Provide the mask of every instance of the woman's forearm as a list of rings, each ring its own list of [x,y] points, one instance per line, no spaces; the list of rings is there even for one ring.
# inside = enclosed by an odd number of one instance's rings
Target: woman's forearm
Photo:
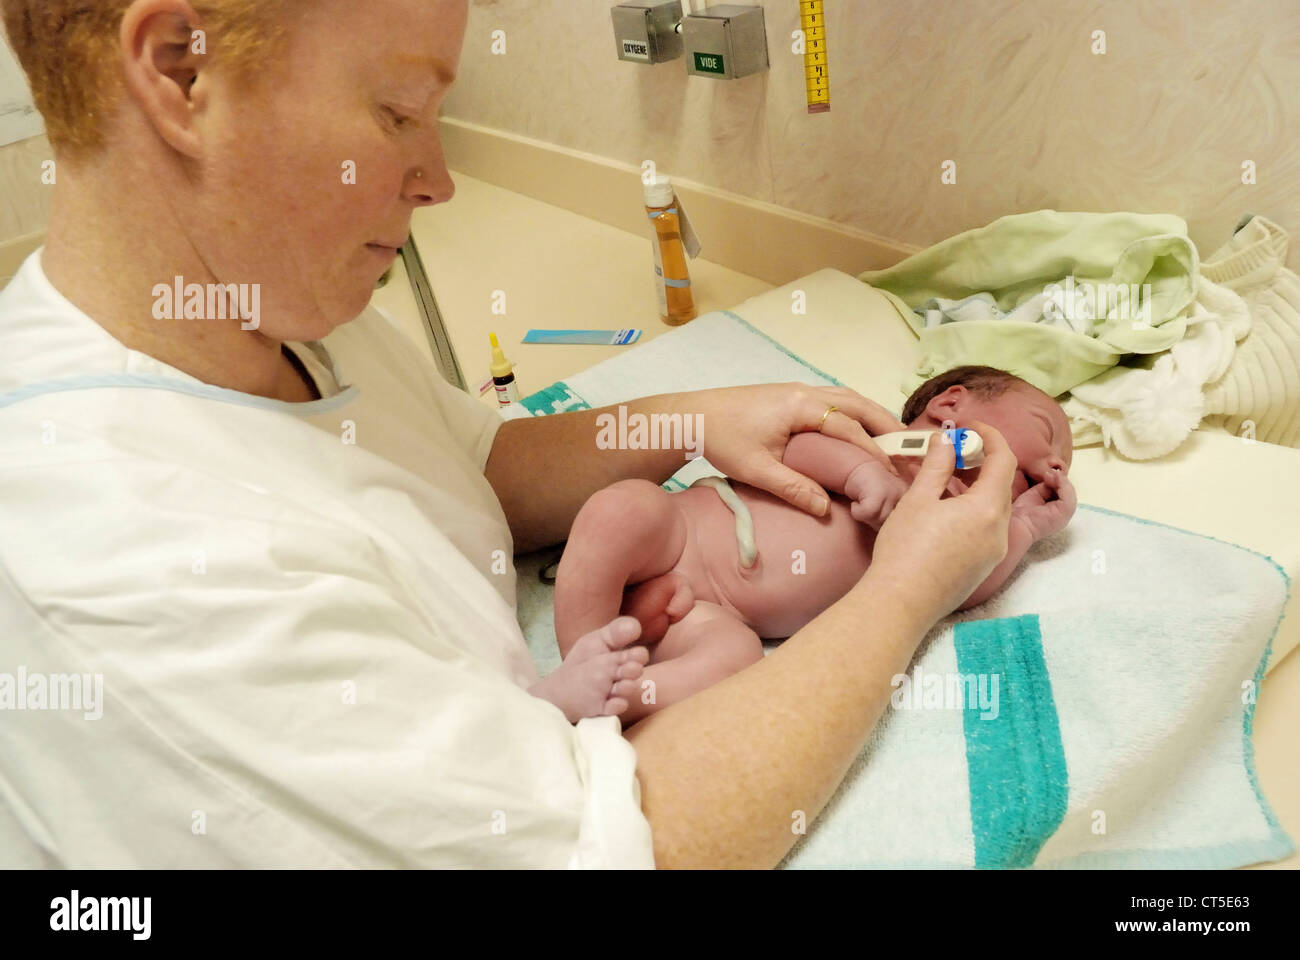
[[[928,604],[915,604],[901,578],[873,569],[847,595],[790,638],[770,656],[727,679],[649,717],[626,733],[637,750],[643,809],[652,827],[657,865],[663,868],[773,868],[793,846],[800,817],[810,827],[873,731],[892,693],[891,678],[905,671],[919,643],[936,619],[927,617]]]
[[[661,484],[687,463],[688,449],[661,445],[652,449],[631,449],[626,442],[628,431],[619,429],[619,423],[636,423],[619,417],[619,405],[508,421],[499,429],[484,473],[501,503],[513,535],[516,552],[525,552],[565,540],[579,509],[592,493],[622,479],[643,478]],[[682,419],[696,416],[683,408],[685,394],[663,394],[627,402],[627,417],[679,414]],[[692,419],[689,425],[668,439],[699,440],[698,420]],[[611,439],[617,446],[610,448],[600,445]],[[600,421],[601,414],[609,414],[612,419]]]

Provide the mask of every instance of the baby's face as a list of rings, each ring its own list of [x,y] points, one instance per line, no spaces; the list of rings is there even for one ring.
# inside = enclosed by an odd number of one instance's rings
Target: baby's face
[[[973,426],[972,420],[981,420],[997,428],[1007,441],[1017,459],[1018,467],[1013,482],[1013,499],[1057,469],[1067,474],[1072,460],[1072,438],[1069,421],[1058,403],[1037,390],[1026,386],[1009,390],[996,400],[987,401],[957,385],[933,399],[922,416],[908,426],[913,429],[939,429],[947,419],[960,428]],[[961,473],[962,480],[970,484],[978,475],[979,467]]]

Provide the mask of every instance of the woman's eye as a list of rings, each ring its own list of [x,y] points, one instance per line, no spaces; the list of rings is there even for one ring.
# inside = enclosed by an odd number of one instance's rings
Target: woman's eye
[[[402,114],[390,107],[385,107],[384,109],[394,127],[401,129],[409,125],[414,122],[412,118]]]

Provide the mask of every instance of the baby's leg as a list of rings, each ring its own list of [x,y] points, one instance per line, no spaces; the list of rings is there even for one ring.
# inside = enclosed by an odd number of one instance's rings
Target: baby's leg
[[[652,651],[650,664],[641,672],[640,694],[629,698],[629,706],[621,715],[624,728],[660,709],[683,700],[695,693],[736,673],[763,658],[762,642],[754,631],[721,606],[702,600],[696,602],[690,613],[669,628],[664,638]]]
[[[611,622],[620,614],[626,586],[647,581],[671,571],[681,556],[687,537],[685,517],[671,495],[654,483],[640,479],[620,481],[593,494],[577,514],[557,572],[554,612],[557,641],[561,655],[566,656],[580,637]]]

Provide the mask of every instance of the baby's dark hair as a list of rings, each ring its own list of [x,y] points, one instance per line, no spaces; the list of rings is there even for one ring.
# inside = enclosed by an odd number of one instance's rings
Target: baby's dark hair
[[[987,401],[995,400],[1011,389],[1031,385],[1023,379],[998,368],[979,365],[964,365],[953,368],[926,381],[913,392],[904,405],[900,420],[906,426],[924,414],[930,401],[955,385],[961,385]]]

